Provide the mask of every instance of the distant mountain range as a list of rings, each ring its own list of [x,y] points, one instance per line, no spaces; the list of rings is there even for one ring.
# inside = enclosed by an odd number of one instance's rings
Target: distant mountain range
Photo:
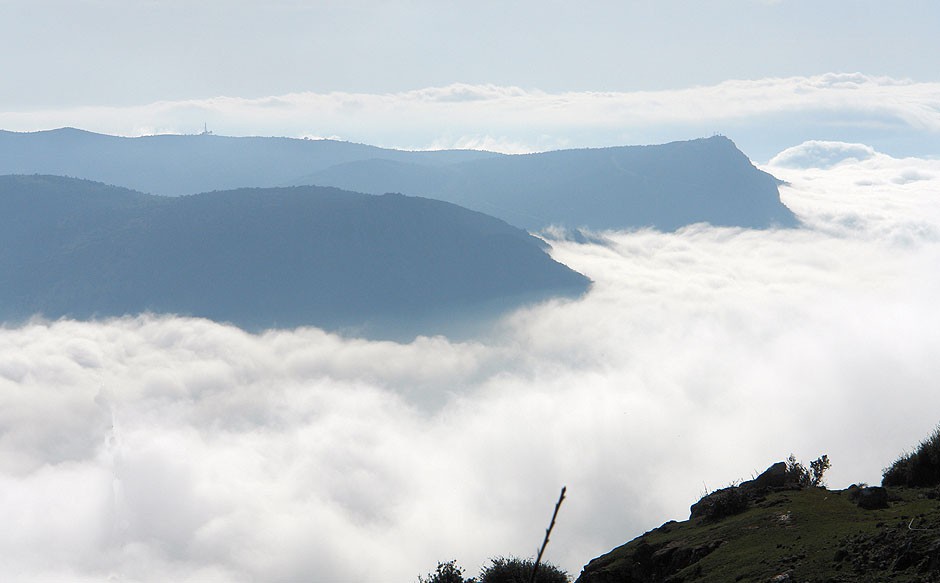
[[[251,330],[309,325],[374,337],[402,338],[419,334],[459,332],[462,326],[530,301],[555,295],[576,296],[589,288],[588,279],[549,258],[543,241],[492,217],[440,201],[397,195],[374,196],[315,186],[237,190],[171,198],[154,196],[86,180],[42,175],[0,176],[0,321],[17,322],[33,316],[88,318],[152,312],[199,316],[232,323]]]
[[[248,187],[270,187],[300,184],[296,178],[341,164],[360,160],[379,159],[437,165],[496,156],[500,154],[465,150],[430,152],[406,152],[332,140],[311,140],[264,137],[228,137],[209,134],[195,135],[160,135],[129,138],[104,135],[71,128],[21,133],[0,130],[0,174],[48,174],[88,179],[156,195],[175,196]]]
[[[234,188],[303,185],[331,186],[373,194],[395,192],[444,200],[494,216],[531,231],[554,225],[572,228],[613,229],[652,227],[668,231],[696,222],[752,228],[793,227],[798,220],[780,201],[776,179],[754,167],[729,139],[721,136],[662,145],[556,151],[526,156],[459,150],[428,152],[399,151],[337,141],[203,135],[167,135],[132,138],[113,137],[69,128],[35,133],[0,132],[0,174],[57,174],[93,180],[155,194],[171,196]]]
[[[796,217],[780,202],[777,179],[757,169],[726,137],[717,137],[658,145],[556,151],[537,154],[493,157],[433,166],[394,160],[372,159],[336,165],[303,178],[296,183],[329,185],[364,192],[378,193],[390,190],[445,200],[492,215],[534,231],[552,225],[598,229],[652,227],[668,231],[702,221],[718,226],[757,228],[797,226]]]
[[[0,181],[0,321],[15,323],[31,316],[91,318],[150,312],[201,316],[253,329],[310,325],[374,337],[402,337],[434,333],[459,334],[501,312],[535,299],[583,294],[590,281],[548,257],[544,242],[524,232],[549,227],[612,229],[648,227],[670,230],[698,222],[753,228],[796,226],[795,216],[780,202],[776,179],[754,167],[728,138],[718,137],[653,146],[573,150],[514,156],[474,151],[407,152],[336,141],[275,138],[238,138],[204,135],[119,138],[68,128],[36,133],[0,132]]]

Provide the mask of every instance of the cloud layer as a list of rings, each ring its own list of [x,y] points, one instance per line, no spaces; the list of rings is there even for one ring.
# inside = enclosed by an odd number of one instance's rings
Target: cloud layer
[[[603,233],[607,246],[554,242],[554,255],[598,282],[583,301],[549,303],[515,313],[488,337],[466,343],[423,337],[410,344],[343,339],[311,328],[252,335],[208,321],[151,316],[94,323],[37,321],[18,328],[0,329],[0,429],[0,578],[7,581],[392,581],[412,581],[441,560],[456,559],[472,572],[491,555],[534,555],[561,485],[569,489],[547,556],[575,573],[587,560],[669,519],[683,519],[701,492],[749,476],[792,452],[806,461],[827,452],[833,486],[880,481],[880,470],[937,424],[940,335],[940,163],[878,155],[836,163],[807,143],[800,167],[767,167],[790,184],[782,194],[808,228],[765,232],[693,226],[676,233]]]
[[[197,133],[205,126],[224,135],[272,135],[296,137],[336,137],[346,140],[413,149],[442,148],[476,148],[514,153],[574,147],[655,143],[706,136],[718,132],[731,136],[755,160],[765,160],[782,149],[809,140],[861,142],[898,155],[937,155],[937,136],[940,131],[940,85],[853,74],[827,74],[815,76],[733,81],[681,90],[622,92],[551,92],[502,86],[460,84],[395,93],[294,93],[255,99],[220,97],[211,99],[158,102],[140,106],[71,108],[0,113],[0,127],[19,132],[70,125],[110,134]]]

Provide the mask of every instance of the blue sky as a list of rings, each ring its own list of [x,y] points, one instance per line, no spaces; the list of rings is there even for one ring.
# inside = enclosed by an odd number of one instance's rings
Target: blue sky
[[[936,155],[940,72],[932,56],[940,54],[940,4],[926,1],[835,0],[821,3],[796,0],[637,1],[561,2],[304,1],[60,0],[5,0],[0,32],[0,128],[24,131],[70,125],[121,135],[195,132],[206,123],[222,134],[334,137],[395,147],[487,147],[507,151],[657,142],[725,132],[758,161],[808,139],[861,141],[898,155]],[[425,109],[415,91],[456,86],[521,91],[507,109],[529,112],[523,125],[507,112],[506,100],[468,105],[444,113],[434,102]],[[827,95],[774,109],[781,99],[823,75],[859,73],[868,80],[863,100]],[[597,103],[583,97],[599,93],[616,93],[636,115],[599,124]],[[543,108],[534,116],[527,96],[549,95],[570,105]],[[769,82],[776,87],[761,96],[728,81]],[[714,111],[722,103],[751,102],[736,116]],[[271,105],[271,98],[286,98],[296,105],[288,111]],[[911,123],[918,114],[930,123]],[[894,129],[900,109],[903,127]],[[690,119],[688,109],[702,106]]]

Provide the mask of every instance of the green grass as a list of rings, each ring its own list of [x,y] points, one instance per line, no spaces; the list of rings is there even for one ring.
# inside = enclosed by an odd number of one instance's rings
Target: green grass
[[[810,488],[771,493],[742,513],[714,522],[696,520],[667,524],[605,555],[597,564],[599,575],[587,581],[630,581],[623,576],[634,560],[634,554],[641,544],[691,549],[722,541],[720,546],[700,560],[671,575],[666,581],[702,582],[767,581],[778,574],[789,573],[789,581],[831,582],[869,580],[908,582],[933,581],[913,566],[895,571],[890,571],[905,546],[926,552],[930,545],[940,538],[940,501],[927,498],[927,489],[890,489],[894,499],[886,510],[863,510],[850,500],[846,492]],[[915,528],[931,528],[926,531],[908,530],[908,524],[913,517]]]

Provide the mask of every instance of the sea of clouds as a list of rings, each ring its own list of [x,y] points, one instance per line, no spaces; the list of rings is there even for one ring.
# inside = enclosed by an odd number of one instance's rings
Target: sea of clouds
[[[940,423],[940,301],[940,161],[891,158],[861,144],[812,142],[779,153],[765,169],[788,182],[781,196],[806,224],[800,230],[756,231],[695,225],[672,234],[650,231],[597,233],[604,245],[553,241],[555,257],[596,281],[583,300],[547,302],[509,315],[485,338],[460,342],[423,337],[406,344],[343,338],[314,329],[278,330],[256,335],[204,320],[149,315],[100,322],[40,321],[0,330],[0,577],[5,581],[239,582],[244,581],[411,582],[441,561],[455,559],[472,574],[491,556],[534,556],[561,486],[569,487],[546,557],[575,575],[588,560],[668,520],[688,518],[688,507],[706,491],[752,476],[791,453],[806,461],[829,454],[831,487],[880,482],[881,470]]]

